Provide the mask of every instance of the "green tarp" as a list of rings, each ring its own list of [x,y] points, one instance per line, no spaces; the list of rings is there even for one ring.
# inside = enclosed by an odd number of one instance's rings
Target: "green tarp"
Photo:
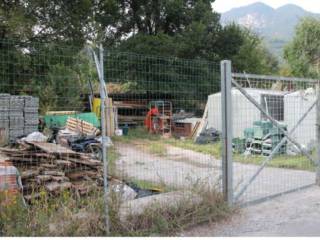
[[[68,117],[71,117],[83,120],[92,124],[96,127],[98,128],[100,127],[100,123],[95,113],[90,112],[88,113],[82,113],[63,115],[45,115],[44,118],[45,123],[47,127],[51,128],[52,127],[64,127],[66,124]]]

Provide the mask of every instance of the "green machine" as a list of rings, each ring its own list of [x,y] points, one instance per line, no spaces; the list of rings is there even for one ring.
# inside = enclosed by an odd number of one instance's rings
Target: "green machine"
[[[233,146],[234,152],[239,153],[243,153],[247,150],[252,154],[260,155],[269,156],[273,149],[277,146],[284,136],[283,132],[276,127],[269,121],[255,121],[252,127],[244,129],[244,138],[237,138],[233,139]],[[286,143],[281,146],[277,154],[282,154],[286,153],[287,147]],[[284,124],[280,124],[283,130],[287,131],[287,126]]]

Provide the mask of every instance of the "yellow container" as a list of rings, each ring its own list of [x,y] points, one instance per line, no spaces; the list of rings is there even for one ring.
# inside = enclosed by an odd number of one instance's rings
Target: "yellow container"
[[[93,112],[98,116],[96,117],[100,118],[100,113],[101,99],[99,98],[94,98],[93,101],[93,107],[92,112]]]

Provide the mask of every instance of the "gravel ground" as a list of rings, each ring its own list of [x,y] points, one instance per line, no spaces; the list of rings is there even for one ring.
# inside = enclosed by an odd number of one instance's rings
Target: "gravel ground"
[[[202,182],[207,184],[209,183],[213,186],[217,186],[217,183],[221,176],[221,160],[217,159],[207,154],[199,153],[194,151],[171,146],[167,146],[166,156],[158,156],[154,154],[150,154],[146,149],[147,146],[139,144],[134,145],[132,144],[116,143],[116,147],[121,156],[116,165],[119,174],[131,179],[136,179],[160,183],[177,188],[187,188],[196,183]],[[315,181],[315,174],[311,172],[305,171],[266,167],[259,175],[238,201],[245,202],[257,200],[271,195],[280,193],[314,183]],[[259,166],[239,163],[233,163],[234,181],[234,186],[237,192],[249,179],[257,170]]]
[[[240,209],[240,213],[235,215],[226,222],[198,226],[181,233],[181,236],[320,236],[320,187],[313,186],[306,189],[287,194],[255,205]],[[116,147],[121,156],[115,165],[120,173],[130,178],[161,183],[171,186],[180,187],[184,188],[195,182],[200,180],[205,182],[216,183],[221,173],[221,161],[209,155],[196,152],[189,150],[168,146],[166,156],[158,156],[147,152],[145,146],[129,144],[117,143]],[[257,199],[306,185],[311,184],[315,182],[315,174],[311,172],[295,170],[266,167],[245,193],[240,200],[244,202]],[[259,166],[234,163],[234,187],[241,187],[256,171]]]
[[[286,236],[290,237],[297,236],[320,236],[320,189],[318,186],[314,186],[307,189],[284,195],[262,203],[241,209],[239,214],[235,214],[229,221],[212,224],[206,224],[192,228],[180,234],[182,236]]]

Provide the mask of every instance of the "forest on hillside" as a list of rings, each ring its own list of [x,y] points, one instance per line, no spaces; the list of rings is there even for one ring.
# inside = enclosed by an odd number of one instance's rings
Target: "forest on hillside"
[[[76,104],[78,95],[87,85],[87,79],[97,78],[94,68],[88,64],[85,51],[87,45],[95,46],[102,44],[110,61],[106,61],[106,67],[112,77],[130,88],[141,89],[145,88],[154,89],[161,87],[158,83],[163,82],[169,92],[176,87],[178,81],[185,82],[184,86],[174,90],[181,92],[191,92],[189,98],[201,91],[206,94],[219,90],[219,61],[226,59],[232,60],[233,71],[261,74],[281,74],[289,76],[294,75],[306,77],[318,77],[319,54],[320,24],[316,19],[307,18],[297,28],[295,40],[286,47],[284,54],[287,63],[280,67],[276,59],[265,46],[261,37],[247,29],[235,24],[221,25],[220,16],[212,7],[213,0],[76,0],[72,1],[62,0],[2,0],[0,4],[0,92],[23,93],[36,92],[42,99],[43,108],[47,110],[53,105],[65,103],[60,99],[55,99],[54,96],[66,94],[73,97],[68,104]],[[214,82],[217,88],[208,90],[207,85]],[[47,96],[52,96],[53,102],[46,102]],[[195,81],[205,82],[196,88]],[[189,73],[188,77],[181,77],[184,72]],[[176,84],[167,85],[170,81]],[[209,75],[214,71],[213,77]],[[117,53],[129,53],[120,55]]]

